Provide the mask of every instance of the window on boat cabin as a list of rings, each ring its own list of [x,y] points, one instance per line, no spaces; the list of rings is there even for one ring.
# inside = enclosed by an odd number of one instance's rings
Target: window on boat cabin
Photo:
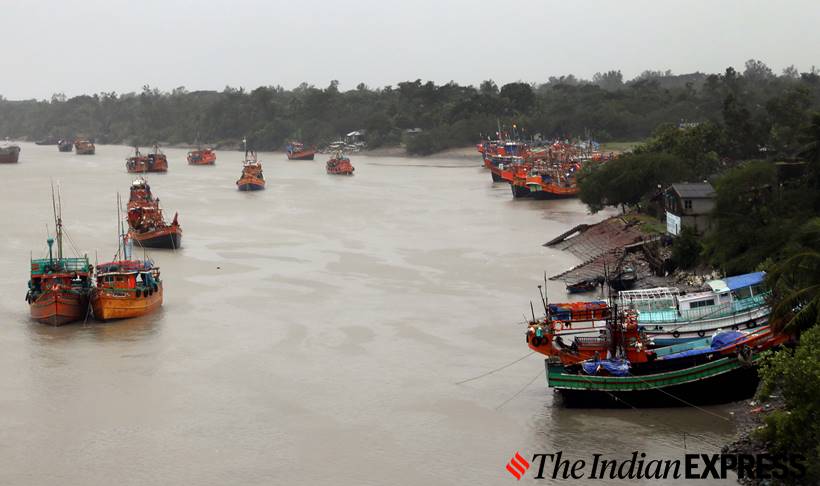
[[[733,294],[735,299],[745,299],[751,297],[752,293],[750,286],[737,289],[733,290]]]
[[[698,308],[703,307],[713,306],[715,303],[714,299],[705,299],[707,300],[695,301],[690,302],[690,309]]]

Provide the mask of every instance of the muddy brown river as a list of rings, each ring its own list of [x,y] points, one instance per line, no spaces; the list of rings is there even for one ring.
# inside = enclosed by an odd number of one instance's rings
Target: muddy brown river
[[[339,485],[514,484],[504,465],[517,450],[526,456],[561,450],[566,457],[589,460],[595,452],[610,458],[626,458],[635,450],[662,459],[681,459],[686,452],[713,453],[735,433],[726,408],[647,410],[569,410],[557,407],[545,383],[543,361],[536,354],[478,380],[456,383],[506,365],[527,354],[523,322],[545,271],[553,275],[580,262],[570,255],[541,246],[544,242],[579,223],[600,221],[578,201],[514,201],[506,184],[492,184],[477,155],[474,159],[350,157],[357,170],[354,177],[326,176],[323,155],[315,161],[288,162],[282,153],[261,153],[268,189],[257,193],[238,192],[234,183],[241,171],[241,153],[219,150],[216,167],[190,167],[182,149],[168,149],[169,173],[147,175],[170,220],[177,211],[184,231],[182,250],[149,252],[160,267],[166,290],[162,311],[142,318],[108,323],[85,322],[54,329],[30,321],[25,300],[30,255],[45,256],[47,231],[53,232],[49,180],[61,185],[67,254],[86,252],[93,262],[110,260],[116,248],[116,192],[126,195],[133,177],[124,170],[128,146],[98,146],[94,157],[58,152],[56,147],[24,143],[19,164],[0,166],[0,223],[0,484],[35,485],[189,484],[194,485],[316,484]],[[561,282],[549,282],[552,301],[566,298]]]

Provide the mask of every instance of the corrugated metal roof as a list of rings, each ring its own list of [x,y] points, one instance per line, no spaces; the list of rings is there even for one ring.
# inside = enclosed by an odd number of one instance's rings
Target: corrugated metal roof
[[[710,198],[714,197],[715,193],[714,189],[711,184],[705,182],[703,183],[680,183],[672,184],[672,188],[680,197],[693,199],[702,198]]]

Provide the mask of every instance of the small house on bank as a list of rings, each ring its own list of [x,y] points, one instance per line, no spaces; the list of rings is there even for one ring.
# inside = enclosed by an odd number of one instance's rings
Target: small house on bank
[[[667,233],[678,236],[684,226],[694,229],[697,234],[702,234],[711,227],[710,215],[715,203],[715,191],[711,184],[704,182],[702,183],[676,183],[667,188],[664,195],[664,203],[666,214]]]

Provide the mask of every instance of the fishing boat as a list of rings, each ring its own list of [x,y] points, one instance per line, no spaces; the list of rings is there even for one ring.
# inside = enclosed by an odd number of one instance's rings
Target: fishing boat
[[[255,151],[248,150],[246,140],[242,140],[245,145],[245,157],[244,157],[242,173],[240,177],[235,183],[240,191],[253,191],[265,189],[265,182],[261,164],[258,160]]]
[[[624,291],[633,289],[637,282],[638,276],[634,268],[628,266],[624,266],[609,276],[608,281],[609,284],[612,289],[618,291]]]
[[[189,165],[214,165],[216,161],[216,155],[212,148],[200,148],[188,152],[187,156],[187,160]]]
[[[127,217],[129,228],[128,234],[132,241],[141,247],[171,249],[177,249],[181,247],[182,229],[178,221],[178,213],[176,213],[170,225],[165,221],[160,204],[159,198],[154,198],[150,186],[144,178],[140,177],[133,182],[130,188]]]
[[[514,179],[512,184],[520,187],[520,191],[524,191],[524,186],[528,189],[533,197],[537,199],[556,199],[577,197],[580,191],[576,179],[576,172],[580,166],[574,163],[551,162],[538,160],[532,163],[528,173]]]
[[[0,163],[17,163],[19,159],[19,155],[21,151],[21,147],[14,145],[5,145],[0,147]]]
[[[135,147],[135,155],[126,159],[126,168],[129,173],[160,172],[166,172],[168,169],[168,164],[166,156],[159,149],[157,145],[154,145],[154,152],[145,155],[141,154],[138,147]]]
[[[287,144],[286,149],[287,156],[288,160],[314,160],[316,150],[314,149],[305,148],[303,143],[294,141]]]
[[[548,386],[560,392],[564,406],[658,406],[723,403],[749,397],[754,394],[757,384],[757,374],[753,368],[763,351],[779,346],[789,340],[786,335],[775,333],[767,326],[751,331],[722,331],[695,343],[651,349],[644,345],[646,337],[641,331],[637,321],[637,311],[633,309],[619,309],[616,304],[612,310],[605,332],[594,342],[589,342],[584,346],[571,346],[552,352],[541,352],[549,356],[545,361]],[[529,337],[534,332],[530,328],[527,342],[533,350],[541,351]]]
[[[95,145],[92,141],[84,139],[79,139],[74,142],[75,153],[79,155],[95,155]]]
[[[59,152],[71,152],[74,148],[74,142],[70,140],[64,139],[62,139],[57,142]]]
[[[767,323],[770,310],[768,299],[770,292],[763,287],[765,272],[756,272],[706,282],[702,290],[697,292],[681,292],[678,288],[668,287],[622,291],[617,294],[618,305],[622,308],[638,310],[638,323],[642,330],[652,339],[656,346],[672,345],[702,338],[720,330],[752,329]],[[570,339],[578,336],[597,337],[606,326],[607,315],[588,312],[587,308],[607,307],[605,301],[578,303],[553,303],[546,306],[545,316],[540,321],[546,326],[554,328],[558,334]]]
[[[47,241],[48,247],[48,258],[32,259],[26,299],[29,305],[31,317],[41,323],[56,326],[84,319],[87,315],[91,282],[92,268],[86,255],[78,258],[63,257],[63,228],[61,216],[61,204],[58,199],[56,203],[52,193],[56,233],[56,257],[54,253],[55,239],[49,237]]]
[[[349,158],[338,151],[332,158],[327,161],[326,166],[326,170],[328,174],[337,175],[353,175],[354,170],[355,170],[351,163]]]
[[[597,278],[592,278],[579,281],[572,283],[567,283],[566,288],[567,292],[571,294],[589,292],[593,291],[602,286],[604,282],[604,277],[599,277]]]
[[[55,138],[47,138],[35,141],[35,144],[40,146],[47,145],[53,145],[57,144],[61,141],[60,140]]]
[[[160,278],[159,268],[149,259],[138,260],[131,257],[132,242],[120,224],[120,232],[118,248],[114,258],[111,262],[99,264],[96,269],[96,284],[91,293],[90,302],[94,318],[103,321],[136,317],[148,314],[158,309],[163,304],[163,284]]]

